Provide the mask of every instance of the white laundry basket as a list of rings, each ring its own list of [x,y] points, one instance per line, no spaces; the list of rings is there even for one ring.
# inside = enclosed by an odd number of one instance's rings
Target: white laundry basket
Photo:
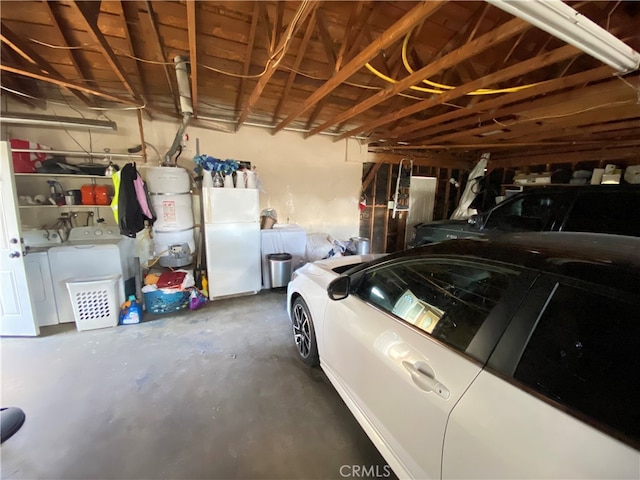
[[[106,276],[69,279],[66,283],[69,293],[77,328],[80,331],[117,326],[119,317],[119,307],[117,299],[118,282],[121,276],[116,274]]]

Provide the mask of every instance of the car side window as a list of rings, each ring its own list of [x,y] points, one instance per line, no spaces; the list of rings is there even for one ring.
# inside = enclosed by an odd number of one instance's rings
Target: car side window
[[[630,437],[636,441],[640,441],[640,356],[638,348],[640,344],[640,300],[633,301],[627,296],[616,298],[594,291],[561,284],[556,289],[541,315],[513,375],[516,379],[547,397],[596,420]]]
[[[566,196],[561,194],[553,193],[545,194],[544,192],[539,194],[524,195],[501,205],[491,211],[484,225],[484,229],[495,229],[503,231],[540,231],[551,230],[558,213],[566,203]]]
[[[467,262],[437,262],[418,259],[388,266],[382,266],[366,272],[354,293],[361,298],[417,327],[461,352],[465,350],[495,305],[509,287],[511,278],[519,273],[511,270],[474,265]]]
[[[563,230],[582,232],[595,232],[635,236],[640,236],[640,188],[637,192],[587,192],[579,194],[563,226]]]

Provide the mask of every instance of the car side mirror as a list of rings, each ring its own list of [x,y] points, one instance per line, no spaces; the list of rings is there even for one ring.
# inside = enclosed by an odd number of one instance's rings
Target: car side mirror
[[[334,280],[330,283],[327,290],[329,298],[333,300],[341,300],[349,296],[350,286],[350,277],[346,276],[340,276]]]
[[[468,220],[468,224],[478,229],[482,227],[482,216],[478,214],[475,214],[470,216]]]

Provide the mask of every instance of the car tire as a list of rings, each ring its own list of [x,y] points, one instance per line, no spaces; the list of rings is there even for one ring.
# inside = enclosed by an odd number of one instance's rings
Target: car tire
[[[292,307],[292,326],[293,334],[296,350],[300,359],[309,366],[314,367],[320,364],[317,344],[313,322],[309,309],[306,303],[301,297],[297,297],[293,302]]]

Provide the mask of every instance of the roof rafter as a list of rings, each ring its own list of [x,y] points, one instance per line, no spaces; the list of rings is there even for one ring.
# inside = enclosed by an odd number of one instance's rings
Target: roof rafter
[[[130,54],[134,56],[138,56],[133,42],[129,25],[127,19],[127,15],[124,0],[119,0],[118,5],[123,21],[125,37]],[[135,62],[136,70],[142,89],[143,100],[145,104],[149,101],[149,96],[143,72],[137,60]],[[149,120],[153,119],[150,113],[146,108],[142,110]]]
[[[244,123],[260,97],[266,85],[278,68],[279,62],[285,55],[290,45],[289,38],[285,37],[281,41],[276,49],[280,59],[270,59],[264,72],[259,79],[246,105],[242,111],[236,124],[236,132],[240,127]],[[313,3],[301,5],[302,10],[298,19],[298,23],[294,25],[290,34],[292,39],[300,25],[303,25],[306,19],[318,6],[320,2],[313,2]]]
[[[541,140],[552,139],[561,137],[564,131],[577,127],[586,128],[594,124],[598,125],[600,121],[602,112],[608,110],[615,113],[616,118],[621,120],[632,119],[636,118],[640,126],[640,118],[638,114],[638,109],[635,103],[635,99],[627,102],[626,106],[612,104],[597,110],[585,112],[572,117],[568,120],[564,119],[560,125],[556,122],[551,121],[542,124],[538,124],[535,119],[531,119],[527,122],[520,122],[516,124],[500,137],[506,142],[513,140],[517,141],[521,138],[536,140]],[[489,139],[477,139],[478,143],[487,143]],[[640,139],[635,145],[640,146]]]
[[[413,166],[426,166],[440,168],[451,168],[465,170],[469,170],[472,165],[471,161],[464,160],[457,158],[450,154],[442,152],[433,153],[428,156],[414,156],[413,161]],[[392,153],[375,153],[370,156],[371,162],[382,163],[387,163],[397,165],[401,159],[406,159],[408,155],[400,155]]]
[[[295,109],[288,117],[275,127],[274,134],[281,130],[331,92],[378,54],[379,51],[394,43],[403,35],[426,17],[434,13],[444,4],[440,1],[431,1],[417,5],[378,37],[375,41],[364,49],[321,87],[308,97],[303,104]]]
[[[412,136],[405,136],[405,134],[414,131],[413,126],[398,130],[390,133],[391,138],[399,135],[406,139],[423,138],[445,131],[451,130],[469,125],[475,124],[479,121],[485,121],[495,117],[495,109],[540,95],[586,83],[603,79],[611,76],[611,68],[605,66],[582,72],[566,77],[558,78],[541,83],[531,88],[508,94],[476,104],[473,108],[456,110],[416,123],[416,130],[421,132]],[[518,104],[513,107],[500,110],[500,115],[517,113],[521,107]],[[468,117],[456,122],[446,123],[461,117]],[[478,111],[485,112],[479,116],[475,115]],[[428,131],[424,130],[431,126],[436,126]]]
[[[471,138],[503,127],[511,129],[519,125],[526,124],[537,120],[537,116],[543,111],[552,118],[557,113],[562,116],[569,116],[571,111],[587,111],[603,105],[618,104],[626,100],[634,102],[636,94],[625,85],[614,80],[575,91],[565,92],[544,97],[532,102],[521,103],[509,109],[502,110],[499,115],[503,116],[509,114],[521,114],[512,120],[495,123],[493,117],[485,119],[491,123],[473,128],[469,124],[464,128],[422,143],[426,144],[433,143],[440,143],[466,137]],[[483,123],[476,119],[477,124]],[[637,114],[640,116],[640,109]]]
[[[449,67],[459,63],[524,30],[530,28],[530,24],[519,19],[514,19],[453,51],[392,85],[391,87],[379,92],[368,99],[333,118],[311,131],[308,135],[313,135],[325,130],[332,125],[346,120],[367,110],[415,84]]]
[[[249,35],[243,68],[243,75],[240,79],[240,84],[237,97],[236,98],[236,111],[240,113],[242,106],[242,101],[249,71],[253,54],[255,40],[258,22],[260,14],[260,8],[261,2],[255,2],[254,7]]]
[[[61,25],[61,20],[59,10],[60,6],[59,2],[43,0],[42,4],[50,17],[52,25],[61,41],[63,46],[68,47],[73,43],[70,40],[68,32],[69,30]],[[79,56],[74,49],[69,49],[69,58],[77,73],[86,85],[95,88],[99,88],[94,78],[90,69],[86,67]]]
[[[296,71],[297,71],[305,55],[306,49],[313,32],[313,25],[316,20],[316,16],[319,10],[315,10],[309,18],[309,20],[295,60],[293,68],[290,72],[288,79],[277,106],[273,115],[273,123],[277,122],[277,120],[284,105],[288,98],[290,90],[297,75]]]
[[[346,52],[347,45],[350,43],[349,40],[352,35],[353,28],[356,24],[364,6],[364,1],[359,1],[354,9],[353,9],[345,27],[345,31],[341,45],[337,55],[334,67],[334,71],[337,72],[340,68],[344,59]],[[356,31],[359,33],[362,30],[360,29]]]
[[[106,39],[98,27],[97,22],[97,17],[94,6],[88,7],[88,3],[71,0],[70,4],[76,11],[83,25],[93,40],[97,43],[97,47],[103,55],[108,63],[111,67],[116,75],[124,85],[126,89],[137,101],[141,101],[140,97],[136,90],[132,86],[128,76],[111,48]]]
[[[276,9],[276,18],[273,24],[272,29],[273,27],[272,34],[272,42],[273,46],[278,45],[280,41],[281,37],[283,23],[285,2],[277,2]]]
[[[198,81],[197,42],[196,11],[196,0],[187,0],[186,4],[187,10],[187,22],[191,71],[191,93],[193,112],[193,116],[197,118],[198,86]]]
[[[551,164],[580,162],[593,161],[608,161],[624,159],[632,159],[637,157],[637,146],[618,148],[602,147],[592,150],[583,150],[572,152],[566,152],[558,153],[556,158],[553,153],[546,152],[535,155],[523,155],[521,152],[511,158],[499,158],[491,160],[489,166],[492,168],[510,168],[522,166],[544,165]]]
[[[328,62],[329,62],[332,70],[336,70],[335,69],[337,62],[337,55],[335,50],[335,46],[334,42],[329,33],[327,25],[327,21],[325,16],[321,9],[316,9],[316,23],[320,37],[326,53]]]
[[[155,43],[157,60],[162,62],[166,62],[166,57],[160,36],[151,0],[145,0],[146,10],[147,8],[146,16],[152,30],[153,38],[153,43]],[[173,87],[167,64],[163,64],[163,68],[171,97],[173,101],[175,110],[176,112],[180,112],[177,97]],[[145,15],[142,11],[138,13],[141,20]]]
[[[383,117],[372,122],[353,129],[339,136],[335,140],[340,140],[356,134],[366,130],[371,130],[379,126],[430,108],[463,96],[472,91],[492,85],[501,81],[507,80],[532,71],[561,61],[581,53],[577,48],[570,45],[566,45],[544,55],[527,60],[481,78],[438,95],[438,97],[425,100],[394,113]],[[411,130],[415,130],[411,125]]]
[[[62,78],[59,72],[47,61],[34,51],[31,47],[20,40],[19,38],[6,24],[2,23],[0,37],[5,44],[30,63],[37,67],[41,72]],[[93,105],[90,99],[76,90],[71,89],[70,91],[85,104],[89,106]]]
[[[133,100],[116,95],[111,94],[98,90],[89,88],[83,85],[76,84],[68,81],[62,78],[51,75],[47,76],[37,72],[13,67],[8,65],[0,64],[0,71],[5,71],[27,77],[53,84],[67,88],[74,89],[90,94],[98,96],[114,102],[140,107],[143,106],[138,104]]]

